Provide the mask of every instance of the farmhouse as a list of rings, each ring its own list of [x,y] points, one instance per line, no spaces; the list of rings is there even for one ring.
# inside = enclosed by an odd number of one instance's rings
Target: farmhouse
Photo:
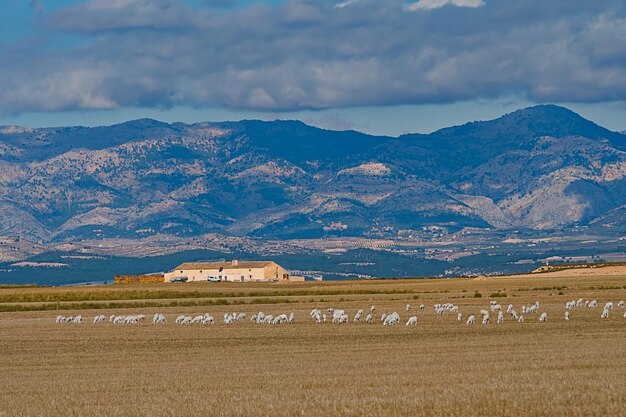
[[[291,277],[288,271],[273,261],[243,261],[231,260],[233,261],[211,262],[190,262],[181,264],[172,271],[165,274],[165,282],[190,281],[213,281],[246,282],[254,281],[259,282],[280,282],[303,281],[302,277]]]

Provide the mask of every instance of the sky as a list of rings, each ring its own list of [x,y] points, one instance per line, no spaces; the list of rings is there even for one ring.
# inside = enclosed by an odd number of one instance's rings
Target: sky
[[[248,119],[298,119],[327,129],[353,129],[375,134],[397,135],[409,132],[426,132],[469,121],[490,119],[529,105],[550,103],[563,105],[610,129],[626,131],[626,3],[622,0],[275,0],[257,1],[231,0],[0,0],[0,124],[36,127],[78,125],[104,125],[145,117],[168,121],[197,122]]]

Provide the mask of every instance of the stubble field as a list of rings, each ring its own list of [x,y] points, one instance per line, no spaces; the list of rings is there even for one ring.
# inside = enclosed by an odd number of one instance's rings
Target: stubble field
[[[615,307],[607,319],[599,319],[605,302],[626,299],[626,275],[602,276],[600,271],[597,276],[523,277],[476,279],[333,282],[296,284],[287,286],[263,284],[192,284],[67,288],[0,288],[0,391],[0,416],[465,416],[626,416],[626,310]],[[455,302],[465,317],[488,308],[490,300],[497,300],[504,308],[511,303],[519,313],[522,306],[540,301],[539,313],[525,315],[525,323],[515,322],[505,313],[505,322],[498,326],[493,315],[490,325],[457,323],[454,313],[434,314],[433,303]],[[358,308],[368,310],[373,303],[376,307],[374,323],[315,324],[307,314],[313,308],[345,308],[351,317]],[[257,325],[245,320],[228,326],[221,319],[225,312],[247,312],[248,318],[260,310],[267,314],[296,313],[295,325]],[[147,320],[136,325],[92,324],[93,317],[99,314],[146,314]],[[215,325],[178,325],[173,322],[178,314],[196,315],[207,312],[216,317]],[[581,298],[598,300],[599,308],[574,308],[569,323],[563,319],[565,301]],[[398,311],[403,319],[399,326],[382,326],[380,314]],[[57,314],[85,316],[83,324],[55,324]],[[155,312],[165,313],[169,323],[154,326],[150,319]],[[415,328],[403,325],[409,315],[417,315],[419,323]],[[548,322],[538,323],[540,312],[548,312]],[[404,312],[405,303],[412,303],[412,312]]]

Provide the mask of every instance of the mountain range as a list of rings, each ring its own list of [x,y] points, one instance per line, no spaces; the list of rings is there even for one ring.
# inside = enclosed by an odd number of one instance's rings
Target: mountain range
[[[387,236],[432,228],[453,232],[467,228],[557,230],[566,226],[601,224],[611,227],[626,226],[626,135],[603,128],[563,107],[542,105],[516,111],[495,120],[473,122],[424,134],[409,134],[398,137],[373,136],[354,131],[329,131],[294,121],[245,121],[185,124],[142,119],[105,127],[26,128],[11,126],[0,127],[0,235],[19,237],[44,244],[103,238],[135,238],[153,235],[194,236],[209,233],[263,239],[285,239]]]

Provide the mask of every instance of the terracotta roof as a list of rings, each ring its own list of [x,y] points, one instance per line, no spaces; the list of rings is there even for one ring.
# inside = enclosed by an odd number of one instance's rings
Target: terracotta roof
[[[242,269],[263,268],[274,261],[238,261],[237,264],[233,264],[230,260],[226,262],[190,262],[184,263],[176,267],[175,270],[203,270],[216,269],[223,268],[224,270],[235,269]]]

